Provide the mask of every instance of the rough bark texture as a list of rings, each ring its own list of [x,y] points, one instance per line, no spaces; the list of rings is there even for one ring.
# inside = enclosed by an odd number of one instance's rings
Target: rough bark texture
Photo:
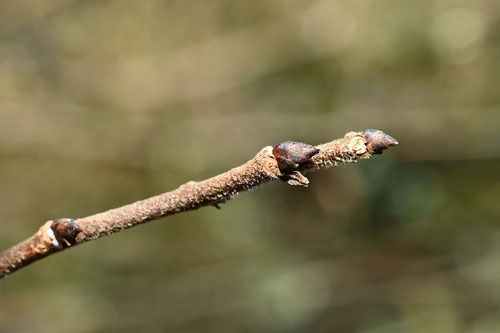
[[[357,161],[357,159],[368,158],[373,154],[379,154],[385,149],[397,145],[397,141],[383,132],[376,130],[366,130],[362,132],[350,132],[340,139],[317,146],[312,151],[309,145],[287,142],[287,145],[281,145],[273,151],[273,147],[264,147],[254,158],[242,165],[209,179],[198,182],[191,181],[174,190],[118,208],[76,220],[65,218],[47,222],[34,235],[0,254],[0,279],[32,262],[69,247],[132,227],[136,225],[170,215],[199,208],[208,205],[213,205],[218,208],[218,204],[231,199],[240,192],[279,178],[293,185],[307,186],[309,182],[303,175],[303,171],[320,169]],[[283,161],[287,167],[280,170],[277,160]],[[301,154],[300,149],[305,149],[305,154]],[[277,150],[284,156],[277,156]]]

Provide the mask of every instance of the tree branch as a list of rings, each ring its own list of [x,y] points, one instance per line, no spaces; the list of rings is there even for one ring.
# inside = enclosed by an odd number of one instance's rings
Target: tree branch
[[[381,154],[383,150],[398,144],[393,138],[378,130],[366,130],[362,132],[350,132],[340,139],[314,147],[306,144],[291,142],[282,143],[274,148],[269,146],[263,148],[254,158],[242,165],[219,175],[200,182],[191,181],[174,190],[118,208],[75,220],[64,218],[46,222],[34,235],[0,254],[0,279],[33,262],[61,250],[153,220],[163,217],[213,204],[217,209],[219,204],[234,198],[238,193],[279,178],[293,185],[307,186],[309,182],[301,172],[312,170],[317,170],[368,158],[374,154]]]

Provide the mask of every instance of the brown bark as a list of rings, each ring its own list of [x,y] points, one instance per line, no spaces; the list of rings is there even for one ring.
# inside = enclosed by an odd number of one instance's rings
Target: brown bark
[[[219,175],[200,182],[191,181],[172,191],[105,212],[74,220],[65,218],[47,222],[34,235],[0,254],[0,279],[39,259],[72,246],[126,229],[162,217],[210,205],[216,206],[235,197],[238,193],[279,178],[293,185],[306,185],[310,182],[303,176],[302,171],[322,169],[367,158],[374,154],[379,154],[385,149],[397,145],[397,141],[384,133],[376,130],[366,130],[362,132],[350,132],[340,139],[314,147],[305,144],[288,142],[275,147],[273,155],[273,147],[264,147],[254,158],[242,165]]]

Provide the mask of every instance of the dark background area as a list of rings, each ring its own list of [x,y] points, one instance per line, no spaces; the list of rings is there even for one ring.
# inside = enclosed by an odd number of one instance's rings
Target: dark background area
[[[264,146],[290,140],[319,144],[342,136],[349,131],[375,127],[394,136],[401,144],[374,159],[311,174],[308,189],[274,182],[229,202],[220,210],[209,207],[160,220],[64,251],[23,269],[0,283],[0,332],[498,332],[500,328],[500,180],[500,87],[500,2],[491,0],[463,1],[434,0],[414,1],[231,1],[101,1],[0,1],[0,247],[4,250],[34,233],[46,220],[62,217],[83,217],[173,189],[190,180],[201,180],[245,162]]]

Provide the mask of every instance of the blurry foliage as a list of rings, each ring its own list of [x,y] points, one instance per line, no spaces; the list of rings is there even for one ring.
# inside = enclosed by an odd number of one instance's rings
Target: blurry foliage
[[[310,188],[293,188],[277,181],[224,205],[222,210],[206,208],[172,217],[82,245],[21,270],[0,284],[0,331],[5,332],[360,332],[497,332],[500,328],[500,269],[496,263],[500,250],[500,188],[499,91],[500,64],[500,3],[492,0],[468,1],[430,0],[409,2],[395,1],[189,1],[105,1],[51,0],[42,1],[0,1],[0,219],[3,223],[0,244],[5,249],[31,234],[48,218],[85,216],[172,189],[186,181],[203,179],[246,161],[263,146],[290,139],[320,144],[350,131],[376,127],[396,137],[401,146],[371,160],[310,175]]]

